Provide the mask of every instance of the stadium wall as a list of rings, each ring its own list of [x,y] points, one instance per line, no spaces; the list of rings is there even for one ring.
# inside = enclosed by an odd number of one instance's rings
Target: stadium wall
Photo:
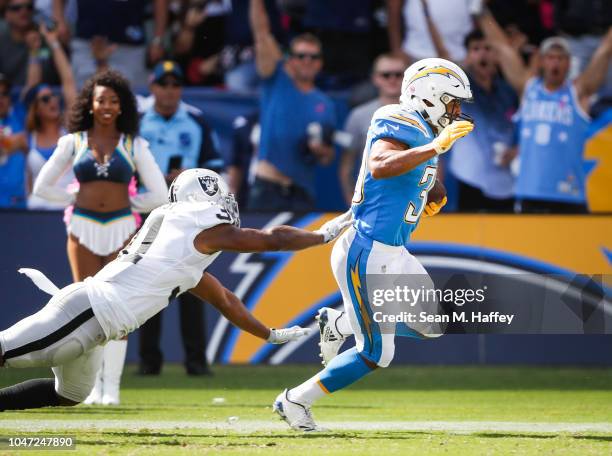
[[[433,275],[444,272],[460,273],[467,262],[483,270],[492,265],[512,268],[519,272],[567,276],[569,280],[578,274],[601,275],[611,274],[612,216],[558,216],[470,215],[446,214],[423,220],[409,247]],[[339,306],[341,302],[329,266],[330,245],[296,253],[224,254],[211,266],[211,272],[243,298],[253,313],[271,326],[281,327],[291,324],[312,325],[316,308],[322,305]],[[402,363],[437,364],[556,364],[612,365],[612,335],[593,334],[581,335],[451,335],[425,342],[407,338],[398,338],[395,361]],[[41,270],[59,286],[66,286],[71,280],[65,249],[66,235],[60,212],[0,212],[2,228],[6,242],[0,260],[0,293],[1,299],[0,328],[6,328],[18,320],[37,311],[47,300],[47,296],[16,270],[21,267],[32,267]],[[212,308],[207,307],[208,357],[214,361],[224,363],[243,363],[318,362],[315,336],[300,344],[273,347],[231,327]],[[244,214],[242,226],[259,227],[279,223],[287,223],[309,229],[318,227],[330,214]],[[182,355],[177,306],[171,305],[164,314],[162,346],[166,361],[181,362]],[[129,361],[137,361],[137,332],[130,336]]]

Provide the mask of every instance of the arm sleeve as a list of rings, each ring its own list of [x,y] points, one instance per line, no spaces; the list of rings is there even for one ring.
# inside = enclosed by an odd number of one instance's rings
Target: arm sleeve
[[[57,182],[64,173],[72,164],[74,148],[74,138],[72,134],[63,136],[59,139],[58,144],[52,155],[42,168],[33,186],[33,194],[37,196],[53,202],[63,203],[67,206],[73,203],[75,199],[75,194],[69,192],[64,188],[57,185]]]
[[[130,198],[132,208],[138,212],[148,212],[162,205],[166,202],[168,189],[163,175],[150,150],[147,143],[143,138],[137,137],[134,141],[134,159],[139,176],[147,191],[136,195]]]

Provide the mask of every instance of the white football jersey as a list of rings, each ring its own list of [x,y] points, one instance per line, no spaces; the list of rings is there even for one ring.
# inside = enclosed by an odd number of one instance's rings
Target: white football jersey
[[[179,202],[164,205],[152,211],[145,223],[118,257],[94,276],[85,280],[88,295],[94,312],[109,339],[118,339],[133,331],[154,315],[166,307],[173,298],[197,285],[205,271],[221,252],[202,254],[195,249],[194,239],[202,231],[223,223],[231,223],[231,219],[223,208],[210,202]]]

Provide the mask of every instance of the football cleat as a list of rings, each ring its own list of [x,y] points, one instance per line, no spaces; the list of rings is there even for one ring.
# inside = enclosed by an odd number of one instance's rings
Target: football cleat
[[[319,357],[322,357],[322,365],[327,365],[338,353],[346,338],[340,333],[337,327],[337,321],[344,313],[343,311],[339,311],[332,308],[324,307],[319,310],[317,316],[314,318],[318,321],[320,336],[320,343],[319,341],[320,352]]]
[[[288,397],[288,390],[286,389],[278,395],[273,404],[273,411],[281,417],[292,429],[305,432],[320,431],[323,430],[317,426],[312,416],[311,411],[309,406],[292,401]]]

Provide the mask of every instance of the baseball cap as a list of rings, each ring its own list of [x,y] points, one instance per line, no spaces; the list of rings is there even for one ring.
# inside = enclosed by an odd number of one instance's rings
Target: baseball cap
[[[29,108],[31,104],[35,101],[37,96],[40,91],[46,88],[50,88],[50,86],[46,84],[41,83],[34,86],[29,89],[25,94],[23,98],[23,102],[27,108]]]
[[[553,36],[555,37],[550,37],[541,42],[540,49],[540,53],[543,54],[547,53],[550,50],[555,47],[559,48],[564,51],[567,55],[571,55],[571,50],[568,41],[564,38],[557,36]]]
[[[184,78],[183,73],[180,67],[176,62],[169,60],[165,60],[160,62],[155,66],[151,75],[151,82],[156,83],[162,80],[166,75],[172,75],[182,82]]]

